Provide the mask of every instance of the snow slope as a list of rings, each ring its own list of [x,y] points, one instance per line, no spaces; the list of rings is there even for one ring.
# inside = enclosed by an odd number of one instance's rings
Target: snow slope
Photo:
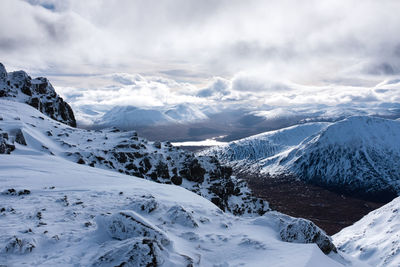
[[[400,199],[399,197],[384,206],[370,213],[353,225],[346,228],[333,236],[334,242],[340,250],[361,260],[374,266],[400,266],[400,214],[399,210],[400,206]]]
[[[297,236],[302,240],[301,224],[296,219],[273,212],[255,218],[247,217],[238,217],[223,212],[210,202],[199,196],[178,186],[160,184],[114,172],[77,164],[58,157],[39,153],[31,154],[22,152],[18,154],[0,155],[0,230],[0,262],[8,266],[146,266],[333,266],[364,266],[350,257],[332,253],[328,257],[314,244],[298,244]],[[284,236],[294,243],[280,241]]]
[[[298,125],[277,131],[270,132],[233,142],[225,146],[213,148],[201,153],[208,155],[215,155],[223,162],[237,168],[275,175],[288,174],[293,175],[301,179],[315,183],[332,187],[338,187],[342,190],[364,195],[372,196],[380,198],[392,198],[400,192],[400,125],[398,121],[366,116],[355,116],[333,123],[310,123]]]

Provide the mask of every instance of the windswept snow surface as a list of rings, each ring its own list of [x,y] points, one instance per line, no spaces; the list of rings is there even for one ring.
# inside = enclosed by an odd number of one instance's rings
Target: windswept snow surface
[[[384,206],[370,213],[353,225],[346,228],[333,236],[335,244],[344,252],[374,266],[400,266],[400,196]]]
[[[0,262],[8,266],[116,266],[124,263],[128,266],[143,266],[147,264],[156,264],[151,266],[242,266],[364,266],[348,257],[344,258],[338,254],[324,255],[315,244],[303,244],[281,242],[278,234],[280,215],[272,212],[256,218],[238,217],[224,213],[207,200],[178,186],[158,184],[153,182],[109,171],[76,164],[55,156],[40,154],[21,153],[20,155],[0,155],[0,230]]]

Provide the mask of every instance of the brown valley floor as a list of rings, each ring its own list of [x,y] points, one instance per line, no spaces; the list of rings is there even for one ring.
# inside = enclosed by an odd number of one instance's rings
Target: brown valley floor
[[[273,178],[259,177],[242,174],[238,174],[237,176],[248,181],[250,187],[255,195],[268,201],[272,209],[296,217],[300,217],[308,219],[312,221],[331,235],[352,224],[360,219],[371,211],[383,206],[385,203],[374,202],[352,197],[342,195],[317,186],[311,185],[298,181],[284,177],[280,178]]]

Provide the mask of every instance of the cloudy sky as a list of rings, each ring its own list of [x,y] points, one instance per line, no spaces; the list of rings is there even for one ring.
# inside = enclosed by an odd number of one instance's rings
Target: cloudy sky
[[[285,106],[323,103],[329,105],[345,104],[394,103],[400,102],[399,82],[400,66],[400,15],[400,1],[380,0],[273,1],[201,0],[0,0],[0,61],[4,63],[9,71],[23,69],[35,76],[47,76],[59,92],[75,105],[123,105],[156,106],[186,102],[195,103],[250,103],[262,105]]]

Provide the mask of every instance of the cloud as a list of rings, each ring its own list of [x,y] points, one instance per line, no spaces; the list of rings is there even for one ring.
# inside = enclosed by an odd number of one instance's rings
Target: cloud
[[[330,76],[361,61],[370,64],[387,64],[397,70],[400,51],[398,41],[396,37],[400,22],[397,12],[400,6],[399,1],[365,1],[361,4],[357,1],[318,1],[308,0],[300,2],[286,0],[280,1],[222,1],[210,0],[204,1],[186,0],[164,1],[67,0],[63,1],[49,0],[2,0],[1,7],[0,43],[4,51],[0,51],[3,59],[5,48],[13,53],[14,58],[5,60],[16,66],[22,66],[22,55],[17,58],[19,52],[36,51],[36,56],[28,56],[27,65],[33,69],[36,63],[42,63],[42,71],[52,68],[68,71],[74,66],[82,71],[93,69],[101,73],[109,73],[109,69],[120,72],[143,72],[163,73],[177,79],[192,77],[199,73],[215,76],[234,75],[238,72],[263,68],[270,77],[278,72],[291,79],[313,75],[320,68],[320,73],[331,71]]]
[[[230,94],[231,88],[231,81],[228,80],[220,77],[214,77],[212,81],[209,83],[207,87],[202,89],[197,92],[197,96],[205,98],[216,97],[221,97]]]
[[[115,74],[107,75],[112,78],[112,80],[121,84],[126,85],[133,85],[137,83],[138,82],[146,80],[141,76],[142,75],[136,74],[135,75],[124,73],[113,73]]]
[[[269,79],[261,78],[257,76],[247,75],[239,75],[234,78],[232,84],[232,89],[237,91],[246,92],[244,91],[257,92],[279,92],[291,90],[290,86],[281,82],[275,82]]]
[[[395,0],[374,1],[336,0],[319,1],[315,0],[296,1],[182,0],[150,0],[144,1],[116,0],[2,0],[0,4],[0,58],[10,70],[23,69],[34,75],[49,76],[52,82],[76,108],[80,105],[96,105],[106,107],[117,105],[153,106],[187,102],[214,105],[267,105],[283,107],[320,104],[335,105],[352,103],[359,104],[400,101],[399,84],[379,84],[384,80],[396,80],[400,70],[400,43],[397,37],[400,24],[400,2]]]

